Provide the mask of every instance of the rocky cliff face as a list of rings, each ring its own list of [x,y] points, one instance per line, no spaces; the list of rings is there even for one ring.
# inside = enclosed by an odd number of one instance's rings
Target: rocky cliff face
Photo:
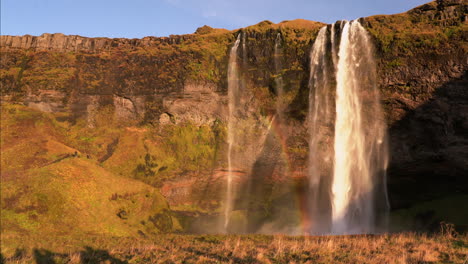
[[[466,184],[467,166],[466,122],[467,86],[467,6],[466,1],[438,1],[423,5],[406,13],[392,16],[376,16],[365,19],[370,32],[374,35],[379,50],[381,85],[390,128],[391,163],[389,173],[389,186],[393,208],[407,207],[415,201],[436,199],[451,192],[461,194],[467,194]],[[414,191],[416,183],[421,186],[421,191]],[[427,192],[422,190],[432,190]]]
[[[253,26],[234,31],[218,30],[207,27],[200,28],[195,34],[165,38],[121,39],[89,38],[59,34],[44,34],[40,36],[0,36],[1,57],[0,70],[2,103],[20,103],[45,112],[66,113],[62,119],[75,123],[85,122],[89,128],[98,127],[103,112],[108,111],[120,126],[149,125],[173,135],[165,130],[175,124],[182,126],[189,124],[201,127],[207,126],[213,134],[208,137],[217,148],[210,150],[214,160],[207,160],[204,168],[181,170],[172,170],[170,165],[153,164],[148,160],[128,170],[133,177],[142,173],[151,177],[164,177],[157,184],[165,184],[163,189],[173,206],[188,203],[200,187],[223,177],[222,169],[215,173],[214,169],[223,168],[224,134],[223,126],[227,113],[227,67],[229,48],[240,33],[245,44],[239,52],[241,74],[248,88],[246,114],[257,120],[267,119],[275,110],[275,80],[281,75],[288,98],[286,129],[290,135],[286,143],[293,174],[299,178],[304,176],[307,153],[307,131],[304,125],[308,101],[309,53],[317,32],[324,24],[296,19],[276,24],[266,21]],[[393,209],[407,208],[415,204],[448,196],[452,193],[467,194],[468,156],[468,55],[467,1],[463,0],[441,0],[426,4],[402,14],[363,18],[362,22],[372,35],[377,49],[379,84],[390,130],[391,160],[389,171],[389,187]],[[281,71],[276,71],[274,64],[274,46],[279,33],[281,37]],[[145,139],[141,155],[159,155],[148,147],[153,139]],[[191,184],[197,178],[206,179],[198,184]],[[194,158],[188,164],[201,162]],[[422,185],[418,192],[412,191]]]
[[[292,44],[284,57],[291,66],[285,74],[290,75],[288,86],[298,91],[302,80],[306,79],[307,53],[314,33],[322,24],[308,21],[294,21],[275,25],[267,21],[241,31],[229,32],[213,29],[190,35],[174,36],[167,38],[121,39],[89,38],[59,34],[44,34],[38,37],[28,36],[2,36],[0,42],[2,49],[2,99],[8,101],[21,101],[28,105],[44,111],[60,111],[67,108],[80,117],[92,114],[88,110],[101,106],[114,105],[117,117],[124,120],[130,117],[139,121],[157,123],[162,114],[173,115],[174,121],[186,119],[177,115],[182,111],[198,116],[193,121],[209,120],[222,117],[211,113],[224,104],[218,97],[226,93],[227,54],[230,44],[236,36],[242,32],[248,43],[241,56],[245,57],[245,71],[253,85],[269,87],[273,84],[272,52],[276,34],[282,31]],[[187,105],[187,109],[182,109],[187,99],[197,98],[196,103],[201,97],[220,104],[217,106],[212,104],[209,111],[206,107],[195,113],[193,107]],[[171,107],[176,107],[175,112],[171,113]]]
[[[94,53],[109,50],[114,48],[135,49],[142,47],[163,44],[178,44],[189,39],[190,35],[180,36],[162,37],[158,38],[154,37],[146,37],[142,39],[108,38],[89,38],[76,35],[66,35],[59,33],[53,34],[45,33],[40,36],[33,36],[29,35],[19,36],[3,36],[0,41],[0,46],[10,49],[24,49],[49,50],[67,52],[83,52]]]

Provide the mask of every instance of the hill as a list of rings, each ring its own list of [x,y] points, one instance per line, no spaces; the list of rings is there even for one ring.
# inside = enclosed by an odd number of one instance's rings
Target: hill
[[[168,204],[157,189],[140,181],[117,175],[102,167],[95,158],[67,145],[73,142],[72,136],[67,129],[67,124],[55,120],[51,115],[21,106],[13,105],[3,105],[1,114],[2,150],[1,160],[2,168],[1,180],[2,184],[1,201],[1,222],[2,244],[5,239],[27,235],[37,239],[50,236],[63,236],[72,237],[85,234],[119,237],[138,236],[150,236],[164,232],[174,231],[181,227],[170,212]]]

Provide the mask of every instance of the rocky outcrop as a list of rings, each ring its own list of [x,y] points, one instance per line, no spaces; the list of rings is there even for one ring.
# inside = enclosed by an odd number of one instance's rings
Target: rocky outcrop
[[[468,165],[466,161],[468,157],[467,131],[463,124],[467,122],[465,109],[468,104],[467,83],[468,60],[466,44],[468,40],[467,19],[468,6],[466,1],[435,1],[416,8],[406,13],[392,16],[378,16],[366,18],[365,22],[375,40],[378,49],[380,85],[390,130],[391,163],[389,169],[389,184],[391,203],[394,209],[410,207],[419,201],[426,201],[438,199],[442,197],[468,192],[467,185]],[[414,191],[415,184],[420,185],[419,191]]]
[[[411,14],[422,15],[427,19],[436,23],[443,26],[450,26],[457,25],[461,19],[463,22],[468,20],[468,6],[466,0],[437,0],[437,1],[429,3],[413,9],[407,12]]]
[[[225,96],[216,93],[216,87],[213,85],[187,84],[184,88],[183,92],[177,95],[165,97],[162,104],[165,111],[164,113],[160,115],[160,119],[169,119],[173,123],[177,124],[181,123],[192,122],[198,125],[205,124],[210,124],[217,120],[225,120],[227,115],[225,106],[227,103]]]
[[[308,52],[313,37],[322,24],[300,20],[297,26],[295,20],[277,24],[266,22],[234,32],[216,29],[204,28],[195,34],[163,38],[123,39],[89,38],[59,34],[44,34],[38,37],[28,36],[1,36],[2,60],[0,64],[2,87],[2,101],[19,102],[47,111],[72,111],[75,119],[93,114],[87,111],[109,106],[115,109],[117,119],[133,119],[137,122],[155,123],[167,121],[166,115],[173,117],[171,122],[182,122],[209,123],[216,119],[225,119],[225,105],[223,97],[227,92],[226,74],[227,70],[227,55],[230,44],[238,34],[242,34],[244,43],[239,55],[242,59],[242,73],[247,85],[267,88],[267,91],[274,91],[276,73],[274,67],[273,56],[274,44],[278,33],[283,35],[284,39],[282,44],[284,52],[282,73],[286,91],[306,90],[308,75]],[[264,104],[265,111],[270,112],[274,110],[273,106]],[[213,49],[205,49],[206,45],[211,45]]]
[[[59,33],[51,34],[45,33],[39,36],[23,35],[25,36],[16,36],[4,35],[0,36],[0,46],[4,49],[10,50],[11,49],[49,50],[67,52],[101,52],[116,48],[121,48],[128,49],[166,44],[177,44],[189,39],[191,35],[174,35],[170,37],[147,37],[140,39],[110,38],[91,38],[74,35],[66,35]]]
[[[468,74],[466,73],[459,78],[450,80],[438,87],[432,98],[412,110],[408,110],[405,116],[390,128],[391,139],[392,161],[389,173],[389,185],[393,198],[392,203],[394,208],[408,207],[417,200],[425,200],[436,199],[448,195],[466,194],[468,184],[468,140],[467,136],[468,126]],[[414,186],[416,182],[421,189],[415,193]],[[422,190],[432,190],[430,193]]]

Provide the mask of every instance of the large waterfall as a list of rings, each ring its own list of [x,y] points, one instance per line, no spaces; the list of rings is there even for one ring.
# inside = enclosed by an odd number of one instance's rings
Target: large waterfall
[[[314,44],[311,54],[309,109],[310,148],[309,161],[310,196],[309,201],[310,222],[309,231],[313,233],[329,233],[338,234],[375,232],[379,219],[388,206],[385,183],[385,172],[387,165],[387,156],[385,127],[377,88],[376,67],[373,55],[373,48],[368,34],[358,21],[337,23],[321,29]],[[341,33],[338,37],[337,32]]]
[[[311,234],[343,234],[376,232],[388,208],[385,177],[387,156],[385,128],[377,86],[376,67],[373,55],[374,51],[369,35],[358,21],[349,22],[344,21],[321,28],[313,45],[310,56],[309,103],[307,123],[309,132],[308,181],[304,185],[308,187],[298,195],[308,202],[300,204],[302,230]],[[294,220],[293,194],[297,188],[288,178],[287,161],[280,155],[286,153],[288,136],[286,94],[282,76],[283,46],[281,33],[276,35],[273,54],[274,70],[273,74],[276,99],[275,112],[263,117],[253,114],[251,102],[244,78],[247,67],[247,49],[245,33],[240,33],[230,50],[228,69],[227,179],[223,223],[223,232],[276,232],[280,230],[291,230]],[[282,177],[281,186],[276,186],[273,177]],[[289,205],[286,209],[275,203],[273,199]]]

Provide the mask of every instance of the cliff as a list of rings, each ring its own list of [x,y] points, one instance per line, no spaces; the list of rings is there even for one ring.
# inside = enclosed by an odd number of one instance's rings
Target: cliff
[[[467,87],[467,50],[467,1],[436,1],[421,6],[402,14],[387,16],[376,16],[365,19],[369,30],[376,39],[380,59],[379,72],[381,79],[380,85],[387,114],[390,132],[391,162],[389,172],[389,190],[393,208],[407,207],[416,201],[425,201],[442,198],[449,193],[455,194],[467,194],[466,184],[467,164],[466,123]],[[427,209],[426,213],[435,219],[437,209]],[[428,225],[429,221],[420,219],[422,225]]]
[[[1,51],[0,74],[2,104],[21,104],[50,114],[65,133],[60,140],[88,155],[102,167],[118,175],[134,178],[161,188],[170,205],[184,216],[201,212],[209,214],[219,207],[220,184],[226,175],[225,168],[227,101],[227,69],[229,50],[239,33],[245,44],[239,50],[241,74],[247,88],[245,95],[246,126],[252,130],[264,131],[275,110],[277,77],[282,77],[285,93],[287,129],[290,136],[286,139],[284,150],[290,164],[275,165],[269,176],[281,182],[280,174],[289,166],[295,179],[303,179],[306,173],[308,139],[305,121],[307,113],[309,86],[309,53],[318,31],[325,24],[303,20],[295,20],[274,24],[266,20],[254,26],[232,31],[202,27],[193,34],[163,38],[124,39],[92,38],[59,34],[44,34],[40,36],[0,36]],[[389,188],[392,207],[396,211],[415,215],[430,214],[430,220],[416,223],[426,228],[439,220],[438,209],[414,209],[418,204],[461,196],[466,200],[468,167],[468,41],[467,1],[463,0],[441,0],[428,3],[402,14],[373,16],[361,19],[374,41],[378,63],[379,85],[390,133],[391,159],[389,170]],[[263,132],[247,140],[250,149],[243,150],[254,160],[245,161],[269,167],[274,161],[267,153],[277,149],[262,149],[258,139],[269,140]],[[279,72],[275,67],[275,44],[279,39],[281,66]],[[18,168],[2,164],[2,174],[15,172]],[[8,163],[15,158],[13,154],[2,161]],[[246,172],[240,171],[238,177],[241,181]],[[34,160],[35,154],[30,152],[29,159]],[[281,201],[281,195],[277,194],[276,201]]]

